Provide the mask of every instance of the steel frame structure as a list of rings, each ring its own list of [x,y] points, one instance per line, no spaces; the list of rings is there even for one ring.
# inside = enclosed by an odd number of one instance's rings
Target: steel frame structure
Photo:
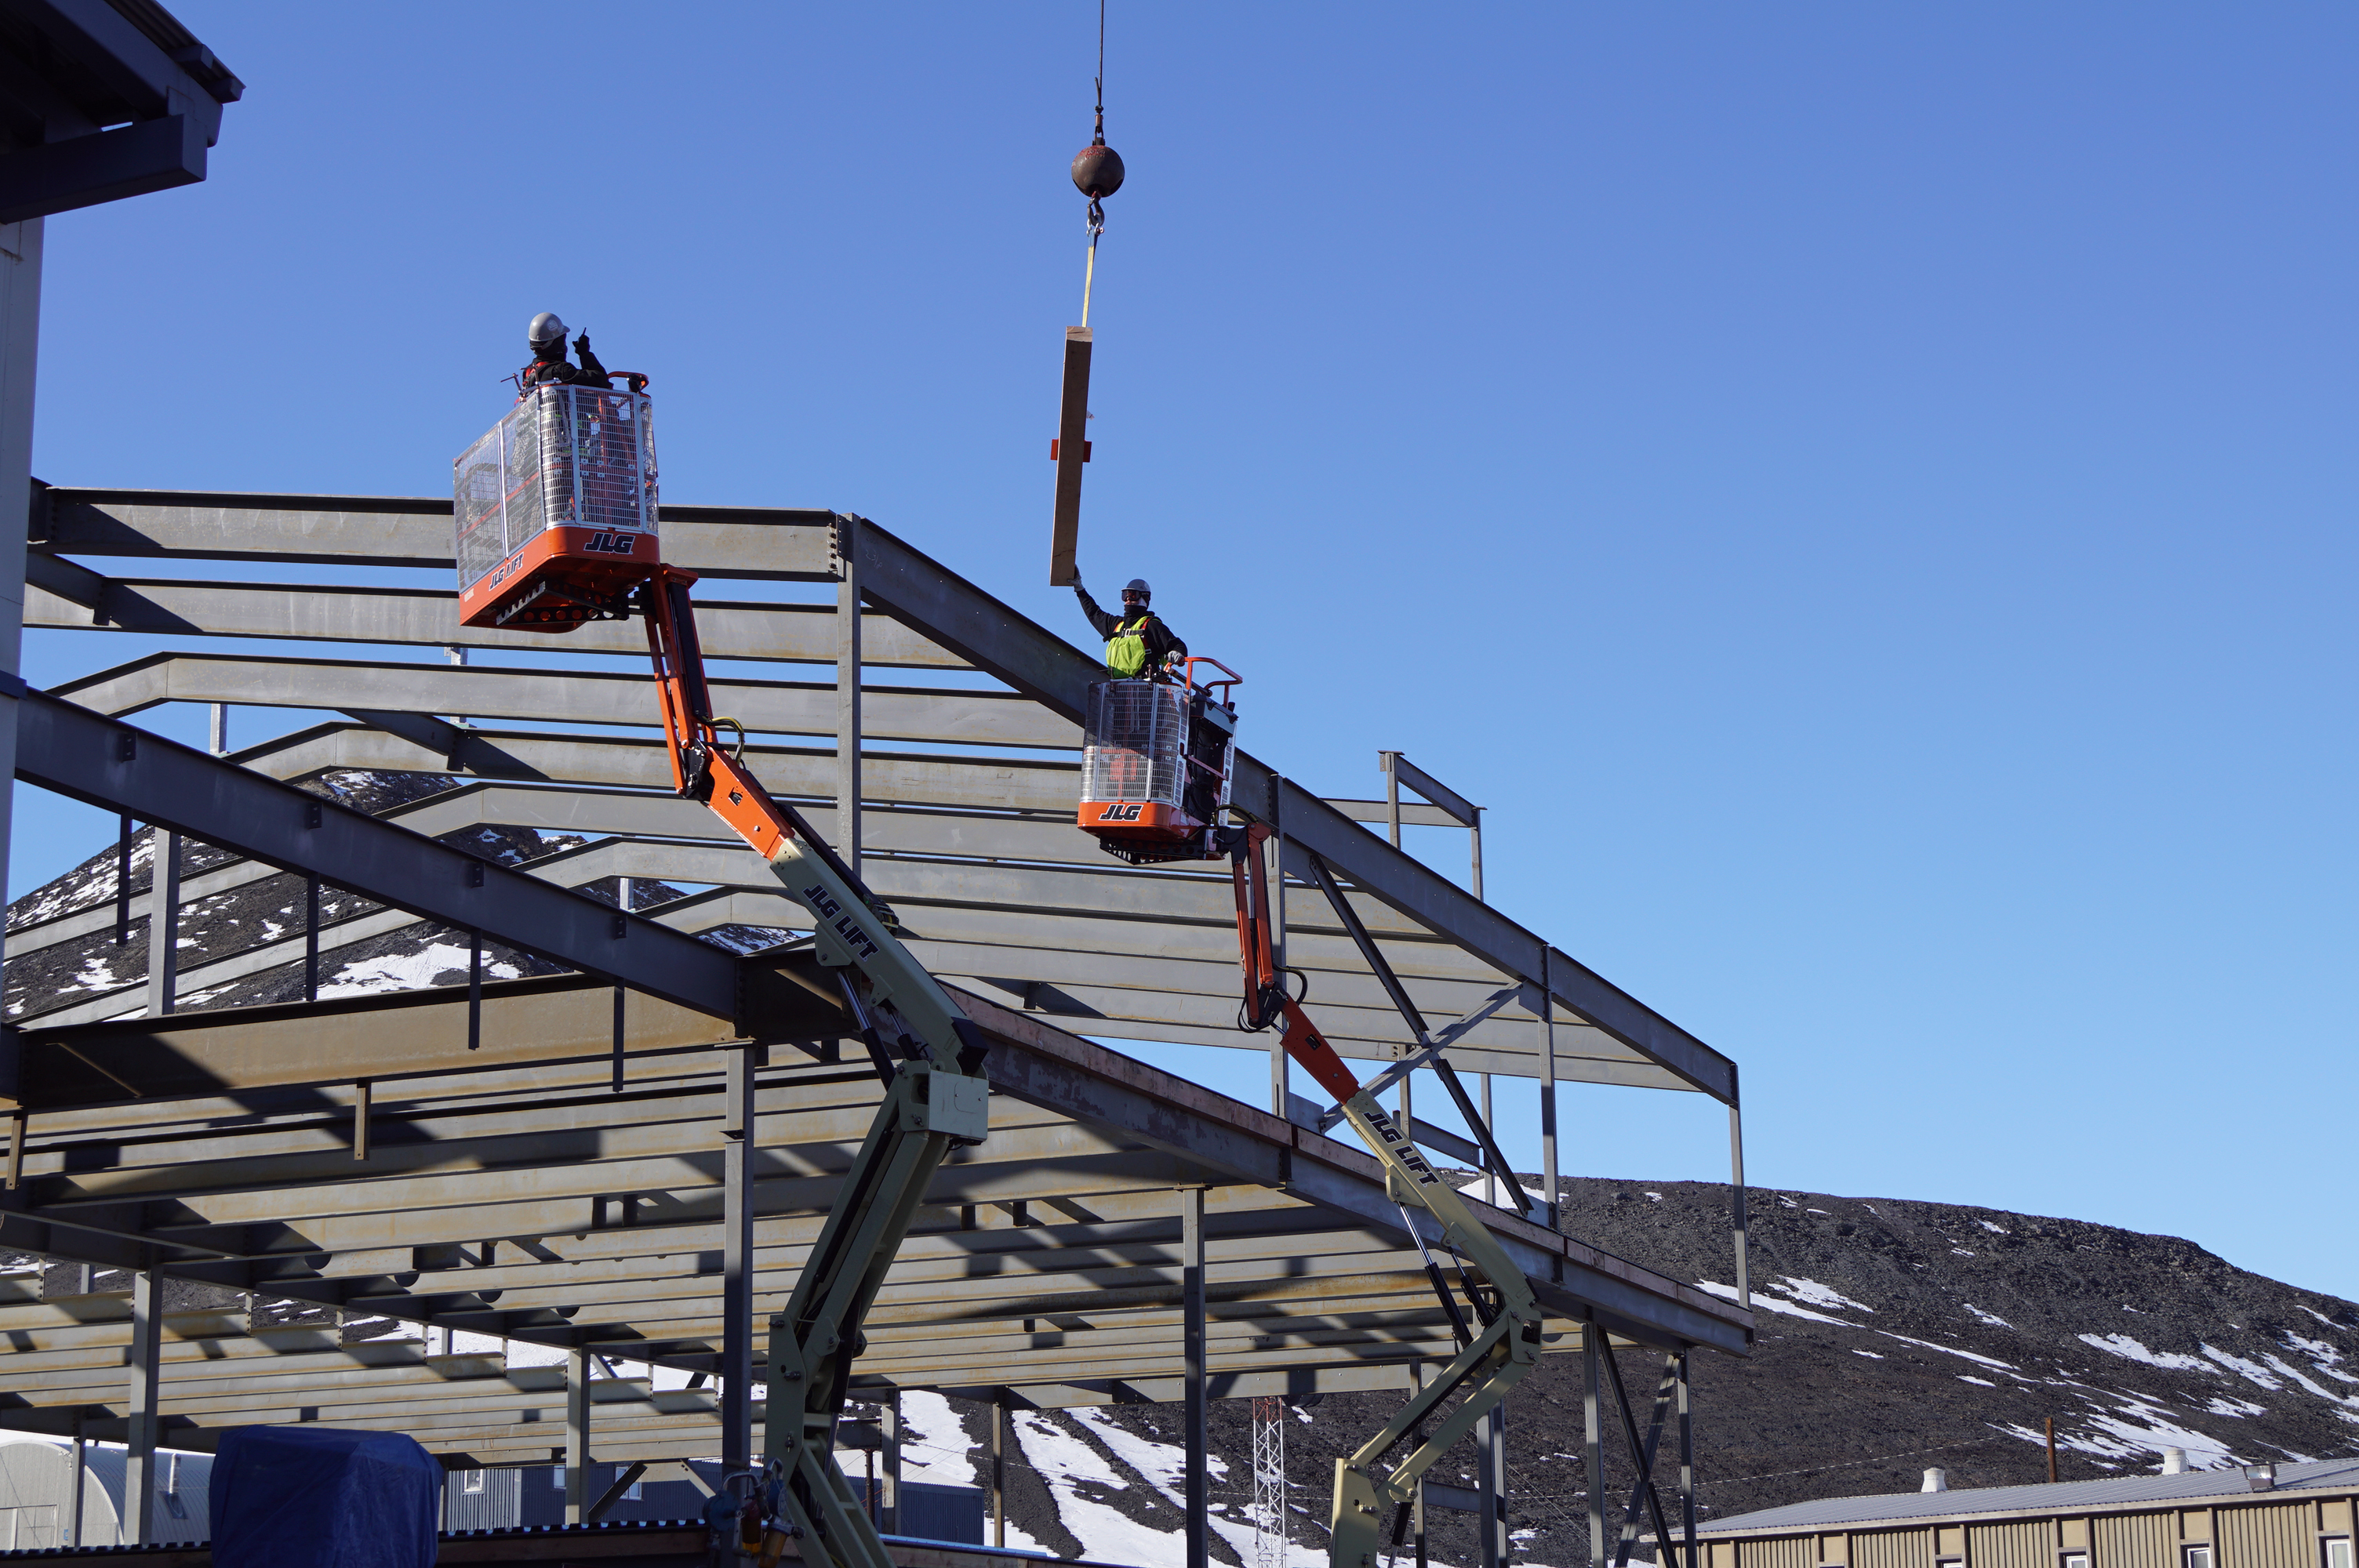
[[[639,652],[636,627],[590,625],[563,643],[577,668],[221,653],[210,641],[136,658],[18,702],[16,776],[172,831],[233,852],[155,895],[65,911],[9,934],[12,957],[160,913],[290,870],[386,907],[27,1018],[0,1067],[10,1135],[0,1246],[136,1272],[138,1291],[60,1299],[0,1296],[0,1426],[203,1446],[216,1425],[271,1419],[401,1425],[456,1465],[567,1462],[581,1515],[584,1465],[752,1453],[755,1319],[781,1304],[878,1093],[837,1045],[852,1027],[794,954],[738,957],[695,936],[727,924],[793,927],[800,911],[703,809],[673,797],[646,677],[597,658]],[[746,760],[856,866],[991,1042],[992,1139],[947,1161],[872,1319],[862,1387],[939,1389],[1016,1407],[1399,1388],[1454,1354],[1449,1325],[1373,1160],[1316,1130],[1272,1049],[1272,1115],[1236,1104],[1082,1037],[1266,1046],[1236,1032],[1234,909],[1226,868],[1120,867],[1071,827],[1080,712],[1095,662],[871,523],[826,512],[665,507],[668,557],[708,579],[832,584],[836,603],[701,602],[706,655],[807,677],[715,681],[756,737]],[[1368,828],[1480,822],[1477,809],[1391,753],[1386,801],[1322,801],[1240,751],[1235,801],[1274,833],[1285,963],[1311,976],[1311,1016],[1349,1055],[1539,1080],[1544,1190],[1523,1195],[1463,1093],[1482,1160],[1524,1203],[1484,1220],[1527,1273],[1561,1352],[1639,1344],[1675,1359],[1683,1427],[1687,1351],[1749,1352],[1750,1312],[1554,1233],[1554,1084],[1560,1080],[1700,1091],[1730,1108],[1738,1290],[1746,1289],[1735,1065]],[[437,501],[38,490],[26,586],[27,625],[220,639],[549,652],[549,640],[459,627],[453,593],[426,587],[236,581],[234,563],[447,568],[451,508]],[[539,954],[577,974],[282,1007],[174,1011],[196,993],[425,918]],[[563,1349],[571,1367],[511,1368],[496,1357],[154,1310],[158,1274]],[[127,721],[173,701],[315,709],[321,721],[221,757],[174,744]],[[459,785],[373,819],[292,785],[341,768],[451,776]],[[590,842],[510,871],[430,839],[476,824],[564,830]],[[615,876],[696,885],[690,896],[629,914],[572,891]],[[591,1377],[596,1357],[674,1367],[718,1383],[658,1392],[639,1379]],[[102,557],[220,563],[205,579],[102,573]],[[872,686],[865,666],[966,674],[967,685]]]

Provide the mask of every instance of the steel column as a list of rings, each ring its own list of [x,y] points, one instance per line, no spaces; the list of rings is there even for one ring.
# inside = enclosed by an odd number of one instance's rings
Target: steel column
[[[88,1445],[83,1428],[83,1418],[78,1414],[73,1421],[73,1469],[68,1515],[60,1543],[70,1547],[83,1546],[84,1496],[88,1466]]]
[[[1478,1422],[1473,1434],[1477,1447],[1478,1541],[1476,1562],[1478,1568],[1504,1568],[1506,1560],[1504,1458],[1504,1406],[1485,1413]]]
[[[1605,1535],[1605,1495],[1599,1357],[1603,1331],[1593,1322],[1582,1325],[1583,1450],[1591,1568],[1607,1568],[1608,1561]]]
[[[1415,1568],[1430,1568],[1427,1506],[1426,1476],[1422,1474],[1418,1478],[1411,1508],[1411,1527],[1413,1537]],[[1420,1392],[1430,1379],[1433,1368],[1427,1362],[1418,1362],[1412,1373],[1412,1387]],[[1421,1425],[1415,1434],[1416,1441],[1422,1444],[1425,1435]]]
[[[1184,1517],[1185,1568],[1207,1568],[1209,1562],[1209,1479],[1206,1374],[1204,1192],[1200,1186],[1180,1191],[1182,1272],[1183,1353],[1185,1388],[1184,1425],[1185,1468]]]
[[[1679,1427],[1680,1467],[1679,1489],[1681,1505],[1686,1568],[1700,1568],[1696,1539],[1697,1508],[1691,1418],[1691,1387],[1690,1356],[1684,1350],[1678,1355],[1677,1419]]]
[[[723,1475],[751,1468],[751,1401],[754,1330],[752,1274],[753,1230],[748,1173],[749,1158],[756,1130],[753,1065],[750,1048],[727,1050],[722,1134],[723,1142],[723,1345],[720,1405]]]
[[[134,1273],[127,1403],[126,1460],[122,1534],[125,1544],[147,1543],[152,1537],[155,1487],[154,1461],[159,1422],[162,1314],[161,1279],[153,1270],[139,1270]]]
[[[38,217],[0,227],[0,513],[10,520],[0,531],[0,782],[13,775],[17,745],[16,731],[27,557],[26,528],[17,524],[30,513],[32,497],[31,465],[45,220]],[[0,883],[5,882],[12,821],[12,791],[0,784]]]
[[[1728,1106],[1732,1167],[1732,1215],[1735,1280],[1739,1306],[1751,1312],[1749,1276],[1746,1193],[1745,1176],[1740,1100],[1733,1096]],[[1732,1086],[1736,1080],[1732,1067]]]
[[[884,1454],[879,1529],[886,1534],[900,1533],[898,1509],[902,1475],[901,1390],[897,1387],[888,1391],[881,1402],[880,1428]]]
[[[861,819],[862,671],[860,546],[864,519],[842,514],[834,524],[834,547],[838,570],[836,617],[836,851],[856,878],[861,873]]]
[[[1271,837],[1266,845],[1265,881],[1268,892],[1271,950],[1273,960],[1282,977],[1286,963],[1285,881],[1282,825],[1273,817]],[[1282,1033],[1270,1031],[1267,1041],[1272,1114],[1291,1121],[1290,1059],[1285,1052]]]
[[[1547,1224],[1551,1230],[1561,1230],[1558,1137],[1558,1099],[1555,1069],[1553,1030],[1554,1001],[1547,984],[1547,957],[1544,951],[1542,958],[1541,1007],[1538,1014],[1540,1065],[1540,1121],[1542,1161],[1542,1199],[1547,1210]]]
[[[1006,1546],[1005,1482],[1006,1478],[1006,1394],[1005,1390],[994,1389],[989,1406],[989,1447],[990,1454],[989,1503],[992,1543],[996,1549]]]
[[[591,1401],[589,1392],[591,1354],[579,1346],[568,1352],[565,1496],[567,1525],[578,1525],[586,1521],[588,1507],[587,1481],[590,1454]]]
[[[180,835],[157,827],[151,831],[151,881],[146,1011],[148,1017],[162,1017],[175,1011],[178,966],[177,942],[182,861]]]

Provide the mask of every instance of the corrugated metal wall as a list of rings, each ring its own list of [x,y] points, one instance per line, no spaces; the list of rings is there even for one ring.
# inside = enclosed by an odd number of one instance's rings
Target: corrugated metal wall
[[[2220,1508],[2214,1515],[2220,1568],[2319,1568],[2320,1552],[2313,1525],[2314,1505],[2307,1501],[2242,1508]]]
[[[522,1523],[521,1492],[524,1472],[515,1467],[475,1471],[455,1470],[445,1473],[443,1493],[443,1529],[449,1530],[511,1528]]]
[[[1973,1568],[2057,1568],[2054,1525],[2049,1520],[1974,1526],[1969,1528],[1967,1563]]]
[[[2177,1517],[2174,1511],[2165,1510],[2155,1513],[2096,1517],[2093,1521],[2093,1568],[2179,1568]]]
[[[1739,1555],[1740,1568],[1817,1568],[1817,1534],[1742,1543]]]
[[[1933,1559],[1931,1530],[1925,1528],[1853,1533],[1851,1537],[1851,1568],[1930,1568]]]

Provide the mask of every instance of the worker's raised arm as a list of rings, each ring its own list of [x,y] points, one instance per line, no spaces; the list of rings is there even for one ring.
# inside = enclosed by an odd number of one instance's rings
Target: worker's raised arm
[[[1111,637],[1121,623],[1120,619],[1103,611],[1089,593],[1077,574],[1072,585],[1082,609],[1097,634],[1102,637]]]
[[[610,374],[592,352],[585,331],[575,338],[574,346],[584,377],[594,378],[597,385],[608,385]]]

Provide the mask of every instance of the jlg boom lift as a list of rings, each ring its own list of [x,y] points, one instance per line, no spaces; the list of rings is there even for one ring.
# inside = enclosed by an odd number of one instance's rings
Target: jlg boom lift
[[[1283,1049],[1336,1099],[1336,1109],[1386,1167],[1386,1184],[1461,1346],[1457,1356],[1352,1454],[1338,1460],[1331,1504],[1331,1568],[1371,1568],[1385,1546],[1387,1510],[1391,1547],[1400,1545],[1419,1477],[1534,1368],[1541,1353],[1544,1319],[1526,1277],[1452,1186],[1420,1154],[1408,1130],[1387,1115],[1311,1022],[1275,962],[1264,849],[1271,830],[1258,821],[1223,827],[1213,819],[1229,802],[1238,676],[1198,686],[1193,657],[1177,681],[1111,680],[1090,687],[1079,824],[1109,852],[1131,863],[1230,859],[1244,986],[1239,1025],[1249,1032],[1281,1026]],[[1443,1247],[1462,1260],[1456,1271],[1472,1323],[1411,1210],[1421,1209],[1438,1225]],[[1413,1433],[1419,1441],[1387,1471],[1380,1462]],[[1448,1400],[1465,1396],[1429,1429],[1423,1425]]]
[[[454,464],[455,529],[463,624],[567,633],[590,620],[644,617],[678,792],[706,804],[765,859],[788,892],[811,914],[817,960],[832,970],[887,1092],[784,1312],[771,1319],[765,1485],[772,1532],[798,1537],[840,1568],[893,1568],[884,1544],[833,1458],[834,1439],[865,1316],[942,1157],[987,1135],[986,1047],[971,1022],[886,926],[865,888],[792,806],[772,799],[720,735],[743,727],[712,710],[689,591],[693,576],[660,562],[650,400],[635,376],[625,393],[576,385],[538,385]],[[1192,659],[1181,682],[1110,681],[1092,687],[1080,825],[1130,863],[1227,857],[1232,861],[1247,1030],[1283,1025],[1283,1048],[1338,1100],[1338,1110],[1376,1155],[1461,1346],[1458,1356],[1336,1470],[1331,1519],[1333,1568],[1373,1568],[1388,1508],[1397,1544],[1418,1478],[1529,1371],[1540,1354],[1542,1316],[1521,1271],[1320,1034],[1274,963],[1260,823],[1219,827],[1234,760],[1235,677],[1198,686]],[[1479,1328],[1469,1322],[1410,1210],[1432,1217]],[[1462,1390],[1465,1396],[1386,1472],[1381,1460]]]
[[[937,1168],[951,1147],[982,1143],[987,1132],[986,1046],[970,1021],[890,932],[865,887],[791,806],[772,799],[742,762],[743,727],[712,712],[689,593],[693,575],[661,564],[658,537],[657,474],[645,378],[631,375],[628,392],[574,385],[538,385],[455,463],[456,538],[463,624],[564,633],[589,621],[644,617],[678,793],[706,804],[766,860],[788,894],[810,912],[817,960],[832,970],[886,1094],[784,1311],[771,1319],[765,1446],[763,1560],[774,1564],[786,1536],[799,1537],[806,1562],[821,1556],[839,1568],[893,1568],[892,1558],[833,1458],[836,1427],[863,1338],[860,1328]],[[737,730],[738,752],[723,744],[723,727]]]

